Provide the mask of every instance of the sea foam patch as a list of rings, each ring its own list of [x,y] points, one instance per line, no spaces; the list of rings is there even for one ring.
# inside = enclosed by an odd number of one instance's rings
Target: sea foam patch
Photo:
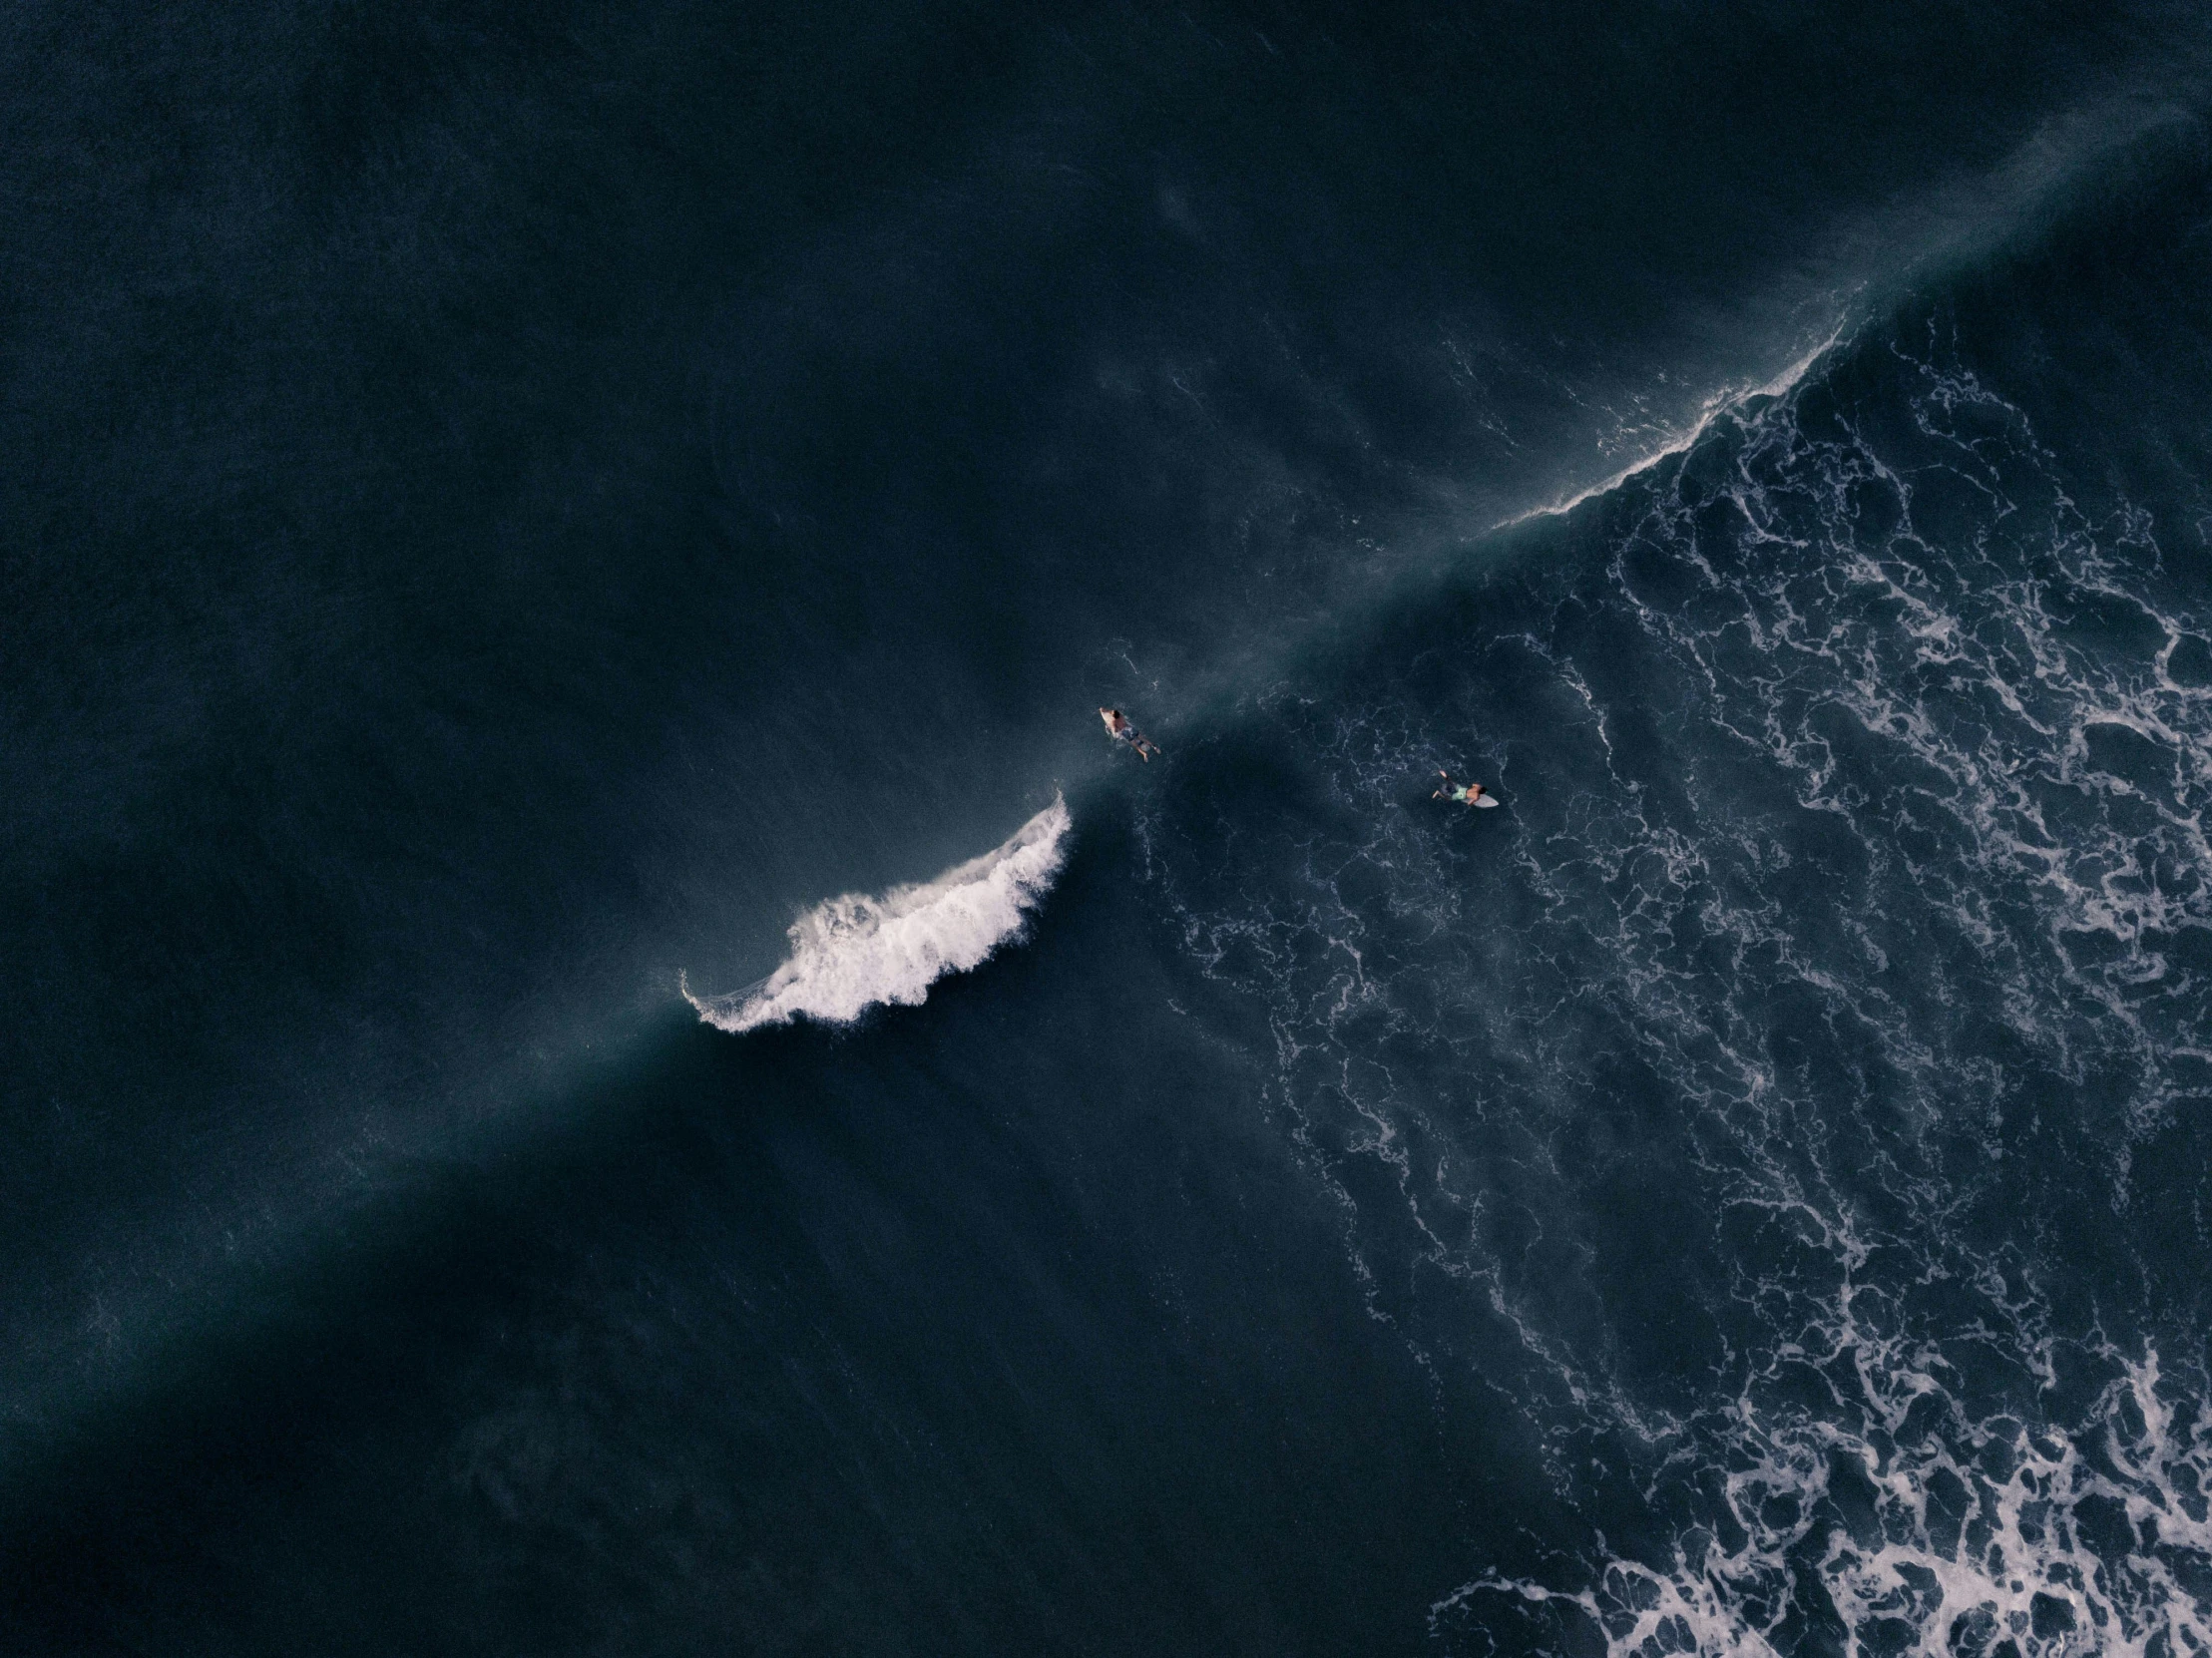
[[[931,985],[946,974],[971,971],[1019,933],[1062,869],[1072,817],[1061,796],[1000,846],[925,883],[897,887],[880,896],[848,894],[823,901],[801,916],[790,928],[791,956],[775,972],[755,985],[721,996],[700,998],[683,985],[683,993],[705,1023],[733,1034],[804,1018],[827,1024],[850,1024],[875,1005],[921,1005]]]
[[[1547,1650],[1602,1652],[1613,1658],[1677,1652],[1767,1658],[1817,1645],[1839,1650],[2017,1658],[2168,1657],[2212,1651],[2212,1519],[2204,1492],[2212,1470],[2212,1426],[2204,1414],[2201,1376],[2164,1377],[2155,1348],[2138,1359],[2107,1353],[2114,1376],[2081,1421],[2033,1428],[2006,1414],[1975,1421],[1944,1386],[1949,1367],[1880,1340],[1858,1354],[1863,1430],[1797,1412],[1769,1413],[1745,1399],[1723,1427],[1717,1508],[1675,1541],[1670,1562],[1609,1558],[1572,1590],[1492,1573],[1463,1584],[1430,1608],[1430,1630],[1449,1644],[1464,1631],[1494,1649],[1509,1628]]]
[[[1474,1542],[1467,1574],[1429,1609],[1442,1653],[1907,1653],[1982,1658],[2212,1655],[2212,1383],[2201,1357],[2202,1305],[2173,1266],[2204,1243],[2175,1213],[2170,1127],[2201,1109],[2212,920],[2212,707],[2202,587],[2172,573],[2148,514],[2120,500],[2086,511],[2023,411],[1977,377],[1931,334],[1855,355],[1848,395],[1819,377],[1716,413],[1683,458],[1623,483],[1598,564],[1488,584],[1476,629],[1461,609],[1407,610],[1341,680],[1254,699],[1244,741],[1275,746],[1301,791],[1229,820],[1148,799],[1137,829],[1193,971],[1257,1006],[1276,1043],[1265,1103],[1334,1207],[1359,1293],[1446,1390],[1470,1374],[1515,1401],[1549,1487],[1530,1501],[1582,1543],[1542,1556]],[[1417,781],[1446,762],[1501,784],[1497,822],[1421,808]]]

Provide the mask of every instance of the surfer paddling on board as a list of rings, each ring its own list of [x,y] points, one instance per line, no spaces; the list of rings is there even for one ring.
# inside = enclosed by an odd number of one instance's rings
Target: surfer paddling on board
[[[1161,751],[1138,731],[1120,709],[1102,706],[1099,711],[1110,738],[1130,745],[1143,761]]]
[[[1491,807],[1497,804],[1495,798],[1487,794],[1481,783],[1456,784],[1448,772],[1440,770],[1438,774],[1443,781],[1443,786],[1433,793],[1432,799],[1447,799],[1473,807]]]

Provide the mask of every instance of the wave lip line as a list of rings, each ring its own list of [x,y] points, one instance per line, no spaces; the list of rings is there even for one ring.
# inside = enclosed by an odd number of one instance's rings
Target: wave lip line
[[[1782,397],[1793,391],[1819,361],[1843,338],[1845,327],[1840,322],[1827,338],[1761,385],[1730,385],[1706,400],[1696,421],[1688,429],[1670,436],[1666,442],[1603,480],[1550,504],[1531,508],[1493,525],[1493,533],[1540,518],[1565,516],[1586,501],[1609,493],[1630,479],[1691,448],[1720,416],[1756,400]]]
[[[791,956],[765,980],[721,996],[695,997],[679,974],[679,989],[703,1022],[734,1035],[803,1018],[830,1025],[850,1025],[876,1005],[920,1006],[937,978],[974,969],[1025,929],[1030,914],[1054,884],[1064,864],[1071,817],[1062,794],[999,847],[923,883],[897,887],[882,895],[847,894],[822,901],[790,926]]]

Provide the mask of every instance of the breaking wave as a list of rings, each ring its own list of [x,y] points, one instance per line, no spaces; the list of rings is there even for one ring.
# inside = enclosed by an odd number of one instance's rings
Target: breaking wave
[[[971,971],[1021,932],[1030,913],[1052,886],[1065,861],[1065,838],[1073,820],[1062,796],[1032,818],[1004,844],[925,883],[897,887],[880,897],[851,893],[824,901],[802,915],[789,929],[790,958],[766,979],[735,992],[701,999],[683,985],[683,994],[705,1024],[736,1034],[803,1018],[827,1024],[850,1024],[875,1005],[921,1005],[931,984],[948,973]]]

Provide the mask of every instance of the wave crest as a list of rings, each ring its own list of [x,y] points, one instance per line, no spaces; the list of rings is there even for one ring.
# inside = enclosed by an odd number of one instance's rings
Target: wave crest
[[[788,931],[793,953],[765,980],[726,995],[700,998],[682,984],[682,993],[704,1023],[733,1034],[804,1018],[827,1024],[851,1024],[874,1005],[919,1005],[940,976],[974,969],[1023,930],[1029,914],[1051,888],[1065,861],[1065,838],[1073,820],[1062,795],[1000,846],[925,883],[900,886],[879,897],[851,893],[823,901],[801,916]]]

